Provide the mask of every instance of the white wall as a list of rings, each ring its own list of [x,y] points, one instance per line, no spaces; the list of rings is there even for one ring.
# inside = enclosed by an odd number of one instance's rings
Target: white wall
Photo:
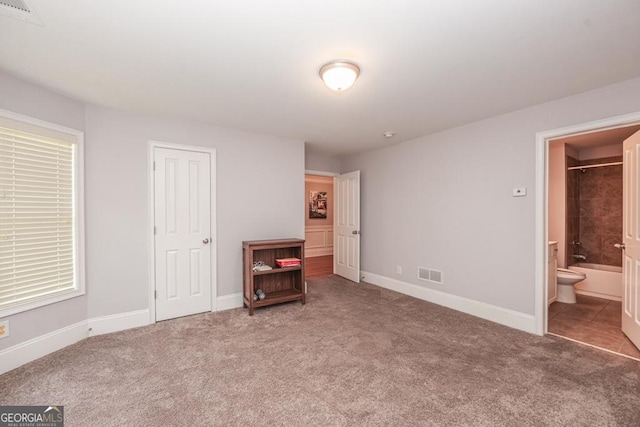
[[[549,162],[548,166],[549,170],[548,193],[548,230],[549,240],[558,242],[557,247],[557,261],[558,267],[566,268],[566,172],[567,174],[565,144],[560,142],[551,142],[549,145]]]
[[[147,161],[149,140],[216,148],[217,162],[217,235],[213,238],[217,244],[218,296],[240,293],[242,289],[242,240],[292,237],[304,238],[304,142],[230,130],[194,122],[128,113],[96,106],[87,106],[86,183],[87,271],[91,286],[89,290],[89,318],[147,308],[149,290],[147,239],[148,222],[147,189],[149,175]]]
[[[305,150],[305,166],[306,170],[313,171],[340,173],[341,166],[340,165],[340,159],[336,157],[329,156],[312,152],[313,151]]]
[[[83,131],[85,127],[84,107],[82,103],[33,85],[0,71],[0,108],[56,124]],[[85,320],[87,316],[87,299],[85,295],[3,318],[10,321],[10,336],[0,340],[0,350],[10,347],[28,340]]]
[[[148,243],[148,140],[212,147],[217,151],[217,235],[213,237],[217,247],[217,270],[218,296],[240,293],[242,289],[241,244],[243,240],[288,237],[304,238],[304,175],[305,169],[304,142],[237,131],[173,118],[149,116],[84,104],[0,72],[0,108],[12,111],[57,124],[85,131],[86,290],[87,295],[8,317],[10,324],[10,337],[0,340],[0,350],[14,348],[19,344],[65,327],[101,317],[147,309],[149,304]]]
[[[361,170],[362,190],[362,270],[512,310],[529,315],[534,314],[535,152],[535,135],[539,132],[624,114],[640,111],[640,78],[420,138],[401,144],[345,158],[342,162],[342,171]],[[436,285],[416,280],[418,266],[443,270],[444,285]],[[528,196],[515,198],[511,195],[513,187],[527,187]],[[403,275],[396,275],[396,264],[403,267]]]

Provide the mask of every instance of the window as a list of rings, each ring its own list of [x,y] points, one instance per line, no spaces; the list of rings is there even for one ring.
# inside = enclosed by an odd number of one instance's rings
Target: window
[[[84,294],[83,266],[82,181],[82,148],[83,136],[81,132],[38,121],[0,110],[0,317]]]

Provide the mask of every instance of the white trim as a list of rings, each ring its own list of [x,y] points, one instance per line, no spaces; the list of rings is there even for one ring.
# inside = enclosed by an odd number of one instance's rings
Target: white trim
[[[459,296],[409,283],[390,278],[365,271],[361,271],[363,281],[410,296],[427,301],[475,316],[510,327],[516,329],[531,333],[535,332],[534,316]]]
[[[546,261],[548,258],[548,234],[547,225],[548,221],[547,214],[548,210],[546,206],[547,201],[548,157],[548,142],[545,140],[539,141],[540,135],[536,135],[536,155],[535,160],[536,164],[535,185],[535,229],[534,278],[534,312],[535,324],[534,333],[538,335],[543,335],[547,332],[548,292],[547,284],[548,266]]]
[[[84,132],[77,129],[67,127],[46,121],[38,119],[25,115],[13,112],[8,110],[0,109],[0,115],[4,116],[4,117],[18,121],[22,121],[34,125],[51,129],[62,133],[66,133],[75,136],[84,135]]]
[[[322,176],[333,177],[338,176],[341,174],[333,172],[329,172],[313,170],[305,170],[305,175],[311,175]]]
[[[243,297],[242,293],[236,293],[234,294],[221,296],[217,298],[217,311],[221,311],[226,310],[243,307],[244,303],[243,301]]]
[[[164,148],[178,150],[201,152],[210,154],[210,188],[211,194],[210,205],[211,237],[211,312],[218,311],[217,284],[217,230],[216,226],[217,222],[216,207],[216,177],[217,173],[216,166],[216,149],[208,147],[169,143],[150,140],[148,142],[148,162],[147,166],[148,178],[148,241],[147,245],[149,281],[149,323],[152,324],[156,322],[155,302],[155,270],[154,257],[155,253],[154,224],[154,208],[155,204],[154,195],[154,174],[153,165],[155,148]]]
[[[29,340],[0,351],[0,374],[4,373],[82,340],[90,336],[94,336],[108,333],[117,332],[138,327],[149,325],[149,316],[148,309],[133,311],[88,319]],[[241,293],[240,298],[240,305],[242,305]]]
[[[37,300],[0,310],[0,317],[4,317],[84,295],[86,291],[85,270],[85,222],[84,183],[84,132],[77,129],[70,128],[0,108],[0,116],[13,120],[22,122],[74,136],[75,140],[74,166],[76,167],[76,173],[74,177],[74,207],[77,220],[75,226],[76,237],[74,242],[75,256],[75,272],[77,283],[77,289],[50,297]]]
[[[87,325],[87,321],[77,323],[29,340],[0,351],[0,374],[2,374],[54,352],[87,338],[88,334]]]
[[[88,322],[88,335],[93,336],[105,334],[143,326],[149,325],[149,310],[147,309],[105,316],[89,319]]]
[[[535,176],[536,187],[535,208],[535,259],[534,284],[535,306],[534,310],[535,324],[535,334],[542,335],[548,332],[548,315],[546,295],[547,285],[546,263],[548,247],[548,210],[546,205],[548,197],[548,145],[550,140],[562,137],[572,136],[640,124],[640,112],[633,113],[542,132],[536,133],[536,153]]]

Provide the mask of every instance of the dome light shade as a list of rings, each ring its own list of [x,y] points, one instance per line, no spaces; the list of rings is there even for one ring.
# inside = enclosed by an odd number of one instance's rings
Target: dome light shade
[[[359,75],[360,70],[358,66],[352,63],[345,61],[333,61],[322,66],[320,70],[320,76],[326,85],[331,89],[335,91],[342,91],[347,89],[352,86]]]

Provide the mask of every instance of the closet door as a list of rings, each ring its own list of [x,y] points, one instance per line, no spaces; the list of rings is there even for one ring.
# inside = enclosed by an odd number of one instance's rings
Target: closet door
[[[154,148],[155,175],[154,189],[155,195],[155,239],[156,321],[164,320],[208,311],[212,311],[211,252],[212,242],[210,200],[210,169],[211,159],[209,153],[163,148]]]

